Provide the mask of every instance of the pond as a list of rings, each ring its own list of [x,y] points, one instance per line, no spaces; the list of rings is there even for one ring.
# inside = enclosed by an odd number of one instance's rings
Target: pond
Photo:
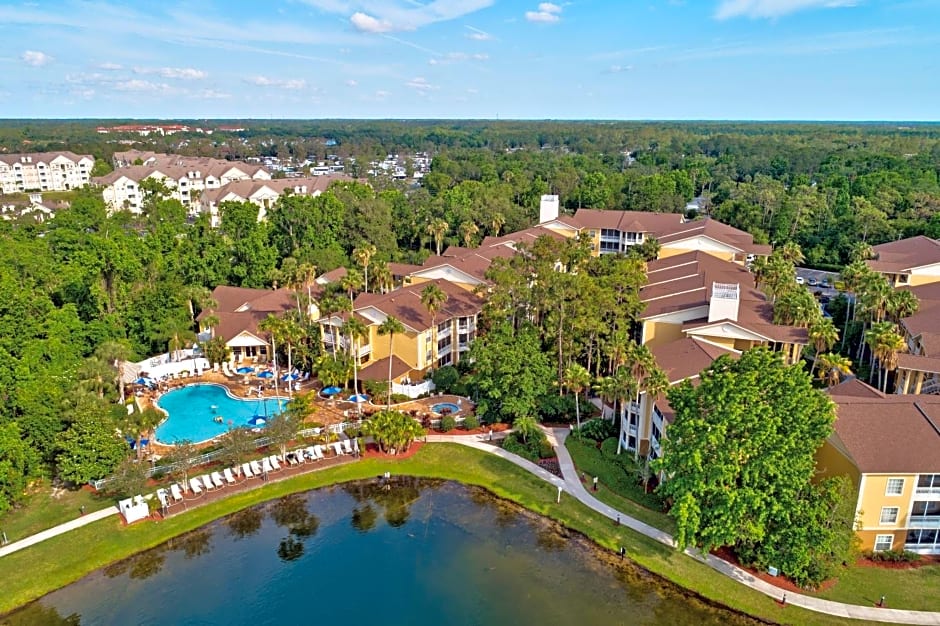
[[[11,624],[268,624],[498,625],[635,624],[717,626],[756,623],[736,614],[710,607],[676,591],[666,583],[629,566],[602,559],[590,543],[545,520],[475,489],[454,483],[394,478],[387,489],[380,481],[356,483],[292,496],[245,510],[93,574],[5,618]]]

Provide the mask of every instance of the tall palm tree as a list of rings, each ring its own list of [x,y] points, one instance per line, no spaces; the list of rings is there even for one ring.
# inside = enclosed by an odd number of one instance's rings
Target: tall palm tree
[[[895,322],[900,323],[902,319],[909,317],[919,310],[919,301],[916,295],[912,292],[906,289],[899,289],[892,292],[889,296],[886,305],[886,310],[887,316]]]
[[[836,353],[827,353],[819,356],[820,372],[823,374],[828,386],[831,387],[839,383],[841,378],[852,374],[851,367],[853,362],[848,358]]]
[[[354,381],[354,393],[359,394],[358,383],[358,372],[359,358],[358,356],[360,341],[369,336],[369,329],[359,319],[351,315],[344,324],[342,330],[348,337],[350,353],[353,365]]]
[[[196,309],[205,310],[212,310],[218,308],[218,303],[212,298],[211,291],[201,285],[191,285],[184,288],[184,293],[190,317],[191,324],[195,327],[196,317]]]
[[[393,342],[395,334],[400,334],[405,332],[405,327],[398,319],[393,316],[388,316],[377,329],[380,336],[389,335],[389,360],[388,379],[387,402],[387,410],[390,410],[392,391],[392,380]]]
[[[352,268],[348,269],[346,274],[340,281],[340,286],[347,294],[349,299],[350,309],[348,310],[353,310],[354,306],[355,293],[363,286],[363,276],[356,270]]]
[[[376,246],[371,244],[365,244],[354,249],[352,254],[357,263],[363,268],[364,276],[364,291],[369,292],[368,273],[369,265],[372,258],[376,253]]]
[[[136,453],[138,461],[142,459],[141,444],[143,438],[151,435],[153,431],[164,419],[165,415],[153,407],[148,407],[142,411],[135,411],[126,418],[124,424],[125,430],[134,438],[136,445]]]
[[[169,317],[164,320],[159,329],[159,337],[167,341],[168,351],[173,355],[175,360],[179,362],[179,351],[196,340],[196,334],[193,332],[190,320]]]
[[[842,339],[842,348],[844,348],[846,339],[848,335],[849,323],[855,321],[857,311],[858,297],[858,291],[865,275],[871,271],[867,266],[860,262],[855,262],[844,267],[840,275],[843,290],[852,296],[848,303],[852,310],[851,316],[847,310],[845,328]]]
[[[896,369],[898,364],[898,358],[901,353],[906,351],[907,346],[902,335],[897,331],[897,327],[893,323],[887,322],[890,326],[883,329],[877,336],[875,341],[874,350],[875,355],[878,360],[882,378],[881,385],[882,392],[886,393],[887,380],[888,374]]]
[[[380,293],[385,293],[391,290],[393,281],[393,276],[388,264],[383,262],[379,262],[373,265],[373,274],[374,284]]]
[[[112,367],[115,374],[114,383],[118,390],[120,402],[123,406],[125,402],[124,381],[124,365],[131,357],[133,352],[128,342],[124,340],[113,340],[111,341],[106,341],[99,345],[95,352],[96,356],[105,361]]]
[[[436,254],[440,257],[443,239],[449,228],[449,224],[444,219],[434,219],[426,226],[426,231],[433,239],[436,245]]]
[[[810,325],[808,329],[808,335],[813,344],[815,353],[811,368],[811,376],[815,376],[818,359],[821,354],[831,349],[839,339],[839,333],[831,318],[819,318]]]
[[[305,308],[306,318],[309,322],[309,305],[313,302],[312,291],[312,287],[315,283],[317,268],[314,264],[305,262],[300,264],[297,271],[302,280],[302,285],[307,291],[307,305]]]
[[[765,277],[768,266],[768,258],[765,256],[757,256],[751,263],[749,268],[754,277],[754,285],[758,290]]]
[[[494,213],[491,219],[490,225],[492,229],[492,233],[494,237],[498,237],[501,229],[505,222],[505,218],[502,213],[496,212],[498,213]]]
[[[799,265],[804,262],[805,258],[801,248],[798,243],[791,241],[787,241],[779,250],[779,254],[784,260],[788,261],[794,265]]]
[[[438,313],[448,298],[447,293],[442,290],[436,283],[428,283],[421,293],[421,301],[431,316],[433,367],[436,367],[437,361],[437,331],[436,318]]]
[[[570,363],[564,372],[564,384],[570,392],[574,394],[576,407],[576,422],[580,438],[581,419],[580,418],[580,393],[590,386],[591,382],[591,376],[587,369],[578,363]]]
[[[94,393],[98,399],[103,399],[106,393],[112,385],[114,373],[110,363],[96,356],[92,356],[82,361],[76,372],[79,387],[86,391]],[[123,388],[123,384],[119,382],[119,387]]]
[[[468,220],[461,223],[458,228],[466,248],[470,248],[473,237],[479,232],[479,227],[472,221]]]

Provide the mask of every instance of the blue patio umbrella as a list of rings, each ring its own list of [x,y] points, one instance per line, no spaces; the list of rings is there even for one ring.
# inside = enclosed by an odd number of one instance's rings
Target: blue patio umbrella
[[[300,375],[293,373],[289,373],[284,375],[281,379],[283,381],[294,381],[298,379]]]
[[[135,379],[134,384],[141,385],[150,385],[153,383],[152,379],[142,377]]]
[[[261,426],[265,424],[267,420],[264,416],[259,415],[255,415],[248,420],[248,424],[251,426]]]
[[[254,372],[255,371],[253,367],[248,366],[244,366],[236,369],[236,373],[241,374],[249,374]]]
[[[348,400],[349,402],[362,403],[369,401],[369,397],[363,394],[356,394],[349,397]]]
[[[269,379],[274,377],[274,373],[269,370],[265,370],[256,374],[257,377],[260,378],[265,379]]]
[[[341,388],[334,386],[323,388],[322,393],[325,395],[331,396],[339,393],[343,390]]]

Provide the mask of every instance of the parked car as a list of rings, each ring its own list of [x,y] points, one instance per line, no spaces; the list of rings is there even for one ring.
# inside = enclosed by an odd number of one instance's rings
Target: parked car
[[[810,277],[807,282],[809,286],[813,287],[817,286],[817,280],[816,278]]]
[[[829,288],[831,287],[831,283],[829,278],[828,277],[824,277],[820,283],[820,286],[824,288]]]
[[[803,285],[804,283],[804,278],[800,276],[797,276],[796,279],[796,283],[799,285]]]

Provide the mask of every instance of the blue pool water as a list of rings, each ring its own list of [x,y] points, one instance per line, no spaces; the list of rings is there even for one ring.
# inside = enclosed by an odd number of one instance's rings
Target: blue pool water
[[[451,414],[456,414],[460,410],[459,406],[453,403],[440,403],[432,406],[432,411],[436,413],[441,414],[445,409],[449,409]]]
[[[261,399],[237,399],[232,397],[223,386],[210,384],[198,384],[188,386],[168,392],[158,399],[157,406],[168,414],[168,418],[156,429],[156,439],[163,443],[174,443],[178,441],[187,440],[195,443],[211,439],[225,433],[231,427],[240,427],[249,426],[248,422],[254,415],[273,416],[283,410],[288,398],[268,397]],[[215,416],[222,416],[222,424],[214,421]]]

